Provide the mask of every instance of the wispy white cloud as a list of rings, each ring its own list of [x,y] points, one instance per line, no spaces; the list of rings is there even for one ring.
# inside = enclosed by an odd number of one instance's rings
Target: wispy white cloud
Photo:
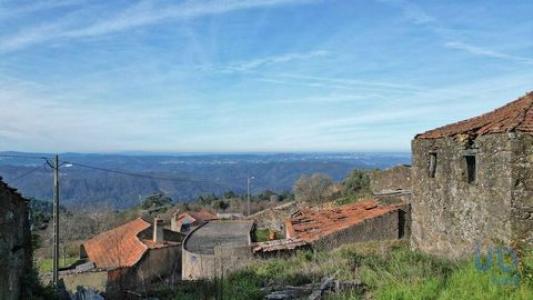
[[[519,56],[515,56],[485,48],[468,44],[461,42],[446,42],[445,46],[452,49],[462,50],[474,55],[493,58],[499,59],[510,60],[518,62],[521,62],[529,64],[533,64],[533,59]]]
[[[4,2],[0,2],[0,20],[4,21],[9,19],[18,18],[22,16],[42,11],[50,10],[59,8],[72,7],[77,6],[83,4],[87,0],[50,0],[48,1],[30,1],[26,2],[20,1],[11,1],[11,6],[9,1]]]
[[[319,82],[331,84],[340,84],[349,87],[368,87],[382,89],[393,89],[397,90],[418,91],[427,90],[424,88],[408,84],[385,82],[381,81],[363,80],[358,79],[338,78],[334,78],[317,76],[313,76],[293,74],[279,74],[280,78],[295,79],[308,80],[314,82]]]
[[[429,14],[422,8],[418,5],[412,2],[405,0],[376,0],[379,2],[392,5],[398,6],[401,10],[404,17],[408,20],[416,24],[427,24],[436,22],[436,18]]]
[[[99,19],[85,25],[73,24],[69,22],[62,22],[47,24],[43,24],[24,29],[13,35],[1,37],[0,50],[4,52],[16,50],[35,44],[53,40],[82,38],[98,36],[121,32],[139,27],[152,25],[166,21],[194,19],[207,16],[224,14],[242,10],[266,8],[287,5],[297,5],[320,1],[320,0],[236,0],[219,1],[211,0],[209,1],[187,1],[177,5],[159,5],[152,1],[142,1],[104,19]]]
[[[323,57],[330,55],[330,52],[325,50],[315,50],[317,51],[295,53],[295,52],[287,53],[268,57],[252,59],[250,60],[231,63],[223,67],[219,68],[222,72],[232,73],[233,72],[244,72],[271,65],[282,63],[286,63],[296,61],[308,60]]]
[[[400,8],[405,18],[416,25],[422,26],[434,32],[438,36],[444,40],[444,46],[448,48],[465,51],[474,55],[492,58],[508,60],[529,64],[533,64],[533,59],[531,58],[516,56],[511,55],[469,43],[457,41],[457,34],[456,30],[450,29],[443,25],[441,21],[434,17],[420,6],[408,0],[376,0],[379,2],[394,5]]]
[[[279,74],[264,75],[257,73],[254,79],[258,81],[281,85],[287,85],[307,87],[325,90],[338,90],[349,91],[354,95],[363,95],[368,99],[377,99],[415,93],[416,92],[425,92],[429,88],[398,82],[388,82],[376,80],[367,80],[348,78],[336,77],[316,76],[308,75],[283,73]]]

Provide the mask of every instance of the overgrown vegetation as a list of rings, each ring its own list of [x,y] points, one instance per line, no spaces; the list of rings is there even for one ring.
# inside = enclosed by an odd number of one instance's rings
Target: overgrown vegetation
[[[364,170],[360,170],[354,169],[342,182],[342,197],[336,200],[336,204],[341,205],[356,202],[360,199],[363,198],[372,196],[370,184],[370,171]]]
[[[274,231],[270,229],[257,229],[253,231],[252,240],[255,242],[263,242],[273,240],[277,240],[282,238],[282,233],[278,231]]]
[[[316,173],[311,175],[302,175],[295,183],[293,189],[295,196],[295,200],[302,202],[308,202],[315,205],[319,204],[323,204],[333,193],[333,188],[334,184],[332,179],[328,175],[320,173]]]
[[[424,254],[410,250],[406,242],[374,242],[372,243],[347,245],[332,251],[302,251],[289,258],[276,258],[255,263],[246,269],[231,275],[224,279],[223,284],[216,282],[206,283],[210,288],[198,289],[182,289],[166,296],[173,299],[213,299],[222,293],[224,299],[263,299],[264,293],[261,289],[267,286],[296,286],[319,281],[326,276],[333,276],[340,280],[360,280],[364,286],[364,291],[351,290],[328,296],[328,299],[455,299],[530,299],[533,294],[533,254],[531,250],[522,260],[523,272],[505,273],[495,265],[484,271],[477,268],[473,260],[453,261]],[[521,278],[516,285],[501,279],[514,277]]]
[[[53,259],[51,258],[47,258],[45,259],[41,259],[37,261],[37,264],[39,272],[44,273],[48,272],[52,272],[53,268]],[[79,259],[78,257],[62,257],[59,261],[59,268],[61,268],[68,267]]]

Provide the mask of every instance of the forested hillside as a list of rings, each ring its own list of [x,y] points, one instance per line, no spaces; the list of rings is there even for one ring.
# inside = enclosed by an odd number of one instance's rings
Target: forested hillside
[[[343,178],[354,168],[368,169],[383,168],[410,162],[410,154],[400,153],[335,153],[285,154],[228,154],[162,155],[113,155],[68,153],[60,156],[62,162],[61,179],[62,203],[67,206],[78,205],[92,205],[98,202],[106,202],[117,208],[125,208],[137,204],[140,199],[156,192],[163,192],[177,201],[189,201],[202,194],[214,193],[219,195],[227,191],[245,193],[248,175],[256,177],[251,185],[253,194],[268,190],[280,192],[291,189],[295,181],[303,174],[324,173],[336,180]],[[52,170],[38,157],[51,155],[5,152],[0,154],[0,175],[13,186],[20,189],[25,196],[40,199],[51,199]],[[22,156],[38,158],[18,158]]]

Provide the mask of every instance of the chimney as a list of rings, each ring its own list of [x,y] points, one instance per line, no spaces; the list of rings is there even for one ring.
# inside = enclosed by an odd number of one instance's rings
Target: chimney
[[[181,231],[180,230],[180,228],[178,228],[178,225],[177,220],[179,216],[180,211],[178,208],[175,213],[172,215],[171,220],[171,230],[177,232]]]
[[[162,242],[164,239],[164,230],[162,224],[162,220],[156,217],[155,219],[154,217],[153,230],[153,242],[157,243],[158,242]]]

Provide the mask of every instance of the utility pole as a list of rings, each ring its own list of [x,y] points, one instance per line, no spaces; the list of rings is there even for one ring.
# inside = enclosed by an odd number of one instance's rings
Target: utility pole
[[[54,221],[53,228],[53,283],[54,287],[58,288],[58,280],[59,258],[59,156],[55,155],[53,167],[54,172],[53,189],[53,217]]]
[[[247,181],[247,215],[250,216],[251,212],[251,208],[250,204],[251,200],[251,191],[250,189],[251,181],[256,178],[252,176],[253,177],[248,176]]]

